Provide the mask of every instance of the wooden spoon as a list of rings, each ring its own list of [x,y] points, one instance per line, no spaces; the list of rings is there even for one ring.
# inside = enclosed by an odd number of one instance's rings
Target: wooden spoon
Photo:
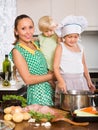
[[[51,122],[64,121],[69,123],[73,125],[81,126],[85,126],[89,125],[89,122],[84,122],[78,123],[71,120],[67,118],[65,118],[59,117],[61,118],[55,118],[51,120]]]

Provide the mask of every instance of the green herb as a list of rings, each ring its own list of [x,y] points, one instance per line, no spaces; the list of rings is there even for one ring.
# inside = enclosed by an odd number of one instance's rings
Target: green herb
[[[38,112],[36,112],[32,110],[29,112],[32,118],[36,119],[36,121],[42,121],[44,119],[48,120],[46,121],[51,121],[54,117],[55,116],[50,114],[50,113],[45,114]]]
[[[2,96],[3,101],[16,99],[17,100],[21,101],[22,105],[22,107],[23,107],[27,106],[27,102],[26,98],[22,97],[23,96],[11,95],[3,95],[3,98]]]

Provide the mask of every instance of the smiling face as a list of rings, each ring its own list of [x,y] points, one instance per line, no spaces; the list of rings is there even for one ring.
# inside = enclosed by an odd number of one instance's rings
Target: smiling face
[[[32,41],[32,39],[34,32],[34,25],[33,21],[29,18],[22,18],[24,19],[20,19],[17,24],[17,27],[15,29],[15,35],[18,36],[18,40],[23,43],[27,43],[31,41]]]
[[[73,46],[77,43],[79,38],[79,34],[73,33],[75,34],[70,34],[65,36],[64,38],[65,42],[68,46]]]

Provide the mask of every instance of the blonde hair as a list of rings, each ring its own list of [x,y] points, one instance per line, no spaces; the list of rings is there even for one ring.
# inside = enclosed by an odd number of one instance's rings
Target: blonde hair
[[[44,16],[40,18],[38,24],[39,30],[43,32],[44,31],[46,31],[52,28],[52,27],[56,27],[57,25],[52,18],[53,17],[48,16]]]

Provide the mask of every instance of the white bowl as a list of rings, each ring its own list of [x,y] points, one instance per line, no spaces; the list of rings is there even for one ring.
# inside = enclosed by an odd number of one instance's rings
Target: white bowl
[[[9,121],[0,120],[0,130],[12,130],[15,126],[15,124]]]
[[[6,128],[7,128],[7,126],[3,120],[0,120],[0,130],[2,130]]]

